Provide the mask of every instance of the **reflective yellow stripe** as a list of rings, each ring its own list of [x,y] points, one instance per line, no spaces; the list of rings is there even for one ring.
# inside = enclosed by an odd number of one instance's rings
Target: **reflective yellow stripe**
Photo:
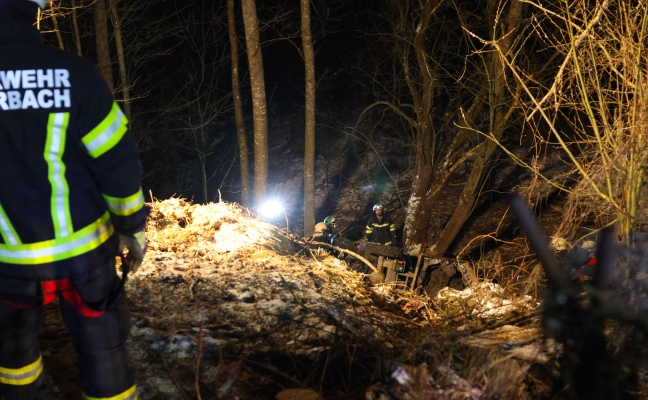
[[[107,212],[96,221],[69,236],[36,243],[12,245],[10,244],[0,244],[0,262],[12,264],[33,265],[63,260],[86,253],[98,247],[102,244],[107,241],[114,231],[108,212]]]
[[[72,219],[70,214],[69,201],[69,187],[65,177],[66,167],[62,159],[64,154],[67,129],[69,122],[69,113],[52,113],[49,117],[47,130],[48,134],[44,152],[44,158],[48,166],[48,179],[52,189],[50,203],[51,214],[54,225],[54,234],[56,238],[68,237],[72,232]]]
[[[136,385],[134,385],[124,392],[115,396],[109,397],[92,397],[87,395],[83,392],[83,399],[86,400],[138,400],[137,392],[136,394],[137,389]]]
[[[33,363],[21,368],[15,369],[0,367],[0,383],[11,385],[27,385],[33,382],[41,375],[43,368],[42,356],[39,356],[38,360]]]
[[[18,235],[5,212],[4,208],[0,204],[0,233],[2,237],[4,242],[12,245],[16,245],[21,243],[20,239]]]
[[[128,120],[121,110],[116,102],[114,102],[111,110],[104,120],[81,139],[91,157],[97,158],[105,153],[112,148],[115,144],[119,142],[127,130]]]
[[[123,198],[113,197],[106,195],[102,195],[106,202],[108,206],[110,211],[117,215],[124,216],[132,215],[141,209],[144,205],[144,198],[143,193],[141,187],[136,193],[130,196]]]

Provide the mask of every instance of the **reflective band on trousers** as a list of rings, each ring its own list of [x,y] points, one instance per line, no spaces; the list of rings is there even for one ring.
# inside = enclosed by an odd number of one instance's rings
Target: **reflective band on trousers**
[[[84,400],[138,400],[136,384],[132,386],[132,387],[118,395],[110,397],[93,397],[87,396],[84,392],[83,397]]]
[[[109,239],[115,230],[110,220],[108,211],[103,216],[89,225],[73,233],[69,236],[36,243],[12,245],[10,244],[0,244],[0,262],[11,264],[34,265],[64,260],[73,257],[86,253],[98,247]]]
[[[43,365],[42,356],[38,356],[40,357],[33,363],[21,368],[13,369],[4,367],[0,367],[0,383],[11,385],[27,385],[33,383],[41,374],[43,370]]]

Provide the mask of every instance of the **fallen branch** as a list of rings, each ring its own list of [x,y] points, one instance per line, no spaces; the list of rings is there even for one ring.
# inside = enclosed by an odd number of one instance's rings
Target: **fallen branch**
[[[375,273],[380,273],[376,267],[369,261],[367,259],[352,251],[345,249],[326,243],[318,242],[314,242],[313,244],[330,248],[340,252],[348,254],[356,258],[361,261],[372,269]]]

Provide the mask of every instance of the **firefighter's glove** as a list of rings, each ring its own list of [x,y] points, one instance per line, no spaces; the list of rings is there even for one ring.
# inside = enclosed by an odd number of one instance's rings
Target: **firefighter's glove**
[[[136,272],[142,263],[147,248],[146,241],[143,231],[139,231],[132,235],[119,235],[120,243],[120,254],[124,255],[127,248],[126,258],[129,263],[130,271],[134,273]]]

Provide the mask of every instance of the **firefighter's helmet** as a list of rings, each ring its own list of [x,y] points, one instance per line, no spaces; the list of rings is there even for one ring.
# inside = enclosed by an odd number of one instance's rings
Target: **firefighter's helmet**
[[[332,216],[328,216],[324,219],[323,223],[327,225],[327,226],[330,225],[335,224],[335,218]]]
[[[321,233],[327,230],[328,228],[326,224],[322,222],[320,222],[315,225],[314,230],[315,233]]]
[[[382,205],[378,203],[377,205],[376,203],[373,207],[373,210],[374,212],[379,209],[381,210],[383,209]]]

